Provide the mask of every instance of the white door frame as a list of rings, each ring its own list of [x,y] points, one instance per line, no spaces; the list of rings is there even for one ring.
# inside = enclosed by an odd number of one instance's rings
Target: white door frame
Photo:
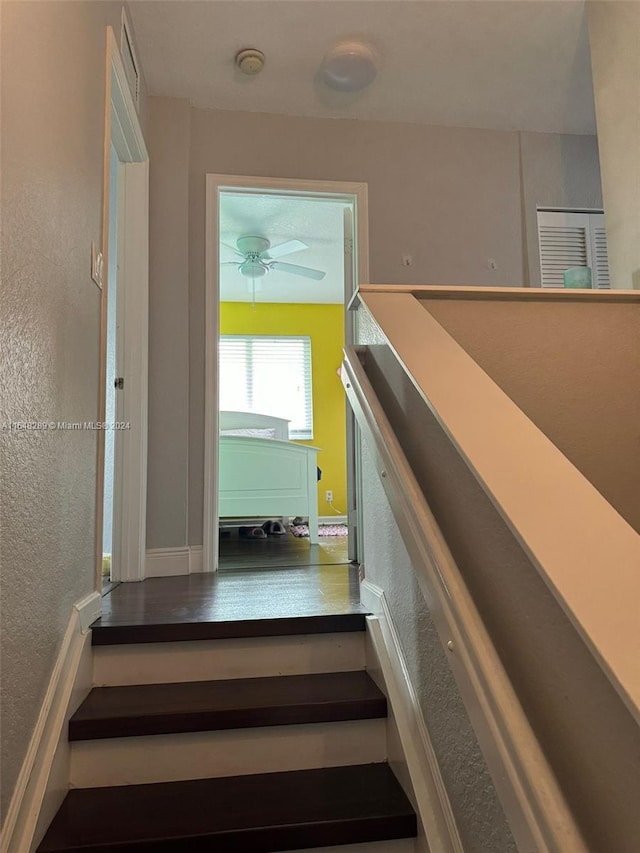
[[[250,194],[256,190],[265,192],[297,194],[307,197],[315,195],[324,197],[352,195],[355,203],[355,228],[357,236],[356,283],[367,283],[369,279],[368,212],[368,191],[366,183],[327,181],[206,174],[206,219],[205,296],[205,407],[203,523],[203,571],[216,571],[218,567],[218,537],[219,533],[217,477],[218,461],[218,334],[209,334],[210,329],[219,329],[219,201],[221,192],[228,190]]]
[[[143,580],[146,541],[147,435],[148,363],[148,235],[149,205],[148,201],[149,161],[146,145],[114,31],[108,26],[106,33],[106,79],[102,237],[103,269],[108,270],[110,183],[110,152],[112,143],[121,162],[120,173],[123,182],[120,236],[118,256],[124,318],[123,351],[125,368],[123,398],[120,408],[122,418],[131,428],[116,431],[117,454],[120,458],[117,517],[114,511],[114,549],[118,548],[118,557],[114,562],[119,569],[115,581]],[[96,590],[101,590],[105,437],[99,429],[97,449],[96,544]],[[104,280],[101,302],[98,420],[104,423],[105,415],[107,306],[109,285],[108,276]]]

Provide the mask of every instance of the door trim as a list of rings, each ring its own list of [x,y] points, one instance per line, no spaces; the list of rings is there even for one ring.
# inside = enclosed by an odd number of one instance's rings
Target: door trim
[[[148,200],[149,158],[143,134],[114,31],[109,26],[106,30],[106,75],[102,237],[103,269],[108,270],[110,185],[110,152],[112,143],[123,167],[124,192],[122,213],[126,237],[119,257],[126,322],[123,334],[124,360],[126,367],[123,420],[131,424],[130,430],[121,430],[119,450],[122,458],[120,492],[120,523],[113,526],[120,530],[118,572],[113,581],[140,581],[144,576],[146,533],[148,357]],[[101,591],[105,440],[104,431],[98,429],[97,442],[95,579],[97,591]],[[107,275],[101,296],[98,401],[98,422],[105,421],[107,307],[109,284]]]
[[[203,535],[203,571],[216,571],[218,567],[218,533],[219,529],[217,476],[218,464],[218,442],[208,440],[208,436],[218,436],[218,335],[208,334],[208,330],[219,328],[219,253],[217,240],[207,239],[205,250],[205,384]],[[355,228],[358,250],[356,260],[355,286],[369,282],[368,187],[365,183],[292,179],[213,174],[206,174],[206,235],[217,235],[219,230],[219,192],[226,190],[250,193],[255,190],[278,193],[300,194],[306,197],[315,195],[330,196],[353,195],[355,202]]]

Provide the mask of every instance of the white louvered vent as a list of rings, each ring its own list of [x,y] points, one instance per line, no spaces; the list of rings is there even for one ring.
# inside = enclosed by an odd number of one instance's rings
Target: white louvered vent
[[[606,232],[604,226],[596,226],[593,230],[593,247],[595,278],[594,284],[599,289],[610,289],[610,283]]]
[[[563,288],[563,272],[570,267],[587,266],[587,236],[584,228],[578,227],[560,227],[540,226],[540,240],[542,283],[542,287]]]
[[[538,216],[541,274],[541,286],[548,288],[564,288],[564,271],[573,267],[591,267],[593,288],[610,288],[604,215],[600,213],[580,213],[568,211],[545,211],[539,210]]]

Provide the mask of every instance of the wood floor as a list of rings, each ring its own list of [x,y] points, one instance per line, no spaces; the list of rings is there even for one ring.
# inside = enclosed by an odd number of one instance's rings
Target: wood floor
[[[219,568],[221,572],[245,569],[284,567],[307,567],[327,565],[348,564],[347,537],[321,537],[320,545],[311,545],[308,538],[297,538],[289,534],[282,536],[269,536],[265,539],[245,539],[238,537],[238,530],[228,530],[220,537],[219,554]]]
[[[190,625],[192,634],[195,625],[218,625],[217,632],[224,631],[221,623],[244,623],[291,618],[339,616],[364,613],[359,601],[357,567],[347,562],[347,539],[340,537],[328,537],[319,545],[310,545],[308,539],[297,539],[289,535],[259,540],[244,540],[234,536],[221,540],[219,572],[160,578],[150,578],[140,583],[119,584],[103,597],[103,614],[94,627],[94,643],[98,643],[104,630],[128,626],[141,628],[168,625]]]

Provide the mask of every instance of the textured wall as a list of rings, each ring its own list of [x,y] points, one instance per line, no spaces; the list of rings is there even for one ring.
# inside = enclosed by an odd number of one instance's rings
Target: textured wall
[[[640,373],[640,304],[543,302],[462,300],[425,300],[424,305],[455,339],[636,530],[640,533],[640,385],[635,379]]]
[[[187,522],[189,366],[188,210],[189,106],[184,100],[152,98],[148,101],[148,143],[150,162],[150,219],[149,320],[149,409],[147,519],[147,549],[185,545],[187,541]]]
[[[632,2],[587,2],[597,127],[602,163],[602,175],[609,257],[611,287],[640,290],[640,51],[640,3]]]
[[[418,697],[446,786],[466,853],[510,853],[517,850],[511,834],[433,622],[417,583],[413,566],[404,546],[373,461],[365,445],[363,455],[364,533],[365,551],[364,558],[366,578],[384,590],[401,643],[413,685]],[[373,344],[381,340],[378,330],[365,315],[360,329],[359,342]]]
[[[89,277],[90,242],[101,244],[105,73],[105,25],[110,24],[119,32],[121,4],[94,2],[3,2],[1,7],[2,67],[2,324],[0,366],[2,381],[0,420],[69,421],[96,420],[98,409],[98,362],[100,293]],[[74,602],[94,588],[94,537],[96,433],[35,431],[19,433],[3,431],[1,468],[2,652],[2,814],[6,811]]]
[[[387,345],[370,347],[366,355],[367,372],[495,646],[524,711],[584,835],[589,850],[595,853],[635,853],[640,832],[640,781],[637,764],[638,726],[550,590],[454,447]]]

